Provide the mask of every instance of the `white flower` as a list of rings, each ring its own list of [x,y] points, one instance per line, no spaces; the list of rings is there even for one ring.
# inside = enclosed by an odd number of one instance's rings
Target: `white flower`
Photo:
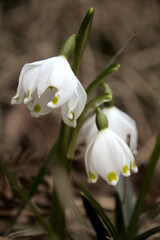
[[[99,175],[106,181],[110,184],[112,185],[116,185],[118,181],[120,173],[127,177],[130,176],[130,169],[137,173],[138,169],[135,163],[134,157],[126,143],[116,134],[111,130],[107,128],[104,129],[99,131],[98,132],[93,139],[89,144],[86,151],[85,158],[85,164],[88,177],[88,181],[93,183],[97,181]]]
[[[108,120],[108,127],[121,137],[128,145],[129,143],[130,148],[135,155],[137,152],[137,147],[138,133],[135,121],[125,113],[120,110],[114,106],[112,107],[102,109],[102,112],[107,116]],[[87,145],[88,145],[98,131],[95,122],[95,115],[90,118],[87,121],[84,125],[82,129],[83,132],[86,139]]]
[[[54,108],[61,107],[63,121],[70,126],[75,127],[76,125],[76,120],[82,112],[86,102],[87,96],[85,91],[77,78],[74,74],[66,58],[62,56],[56,56],[48,59],[26,64],[23,67],[20,74],[18,86],[16,95],[12,99],[11,104],[20,104],[24,99],[24,102],[30,110],[32,116],[37,117],[44,115],[50,112]]]

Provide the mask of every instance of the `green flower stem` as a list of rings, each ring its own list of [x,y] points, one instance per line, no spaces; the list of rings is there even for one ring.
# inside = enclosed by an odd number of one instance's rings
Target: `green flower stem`
[[[52,195],[52,199],[50,215],[50,223],[53,228],[53,229],[59,238],[60,240],[64,240],[65,232],[65,211],[64,206],[62,206],[59,196],[59,188],[58,190],[55,181],[54,184]],[[62,168],[66,170],[67,172],[68,167],[68,163],[69,163],[66,157],[67,150],[68,146],[68,140],[70,133],[70,129],[62,120],[61,124],[61,128],[60,130],[59,141],[58,150],[57,155],[58,153],[57,169],[60,168]]]
[[[62,121],[61,124],[61,126],[59,138],[58,153],[59,162],[58,163],[63,166],[66,167],[67,161],[66,157],[66,153],[68,148],[68,140],[70,133],[71,128],[68,126]]]
[[[115,103],[114,98],[114,93],[113,92],[107,83],[103,82],[100,84],[102,85],[104,89],[104,93],[110,93],[112,97],[112,100],[111,101],[104,104],[105,107],[110,108],[108,107],[113,107],[114,105],[114,101]]]
[[[88,86],[86,90],[88,97],[92,94],[93,90],[94,91],[104,78],[116,72],[120,67],[120,65],[118,64],[113,64],[113,65],[103,69],[102,71],[92,83]]]
[[[18,182],[15,176],[11,172],[3,161],[4,160],[0,159],[0,168],[2,171],[7,177],[13,189],[19,196],[22,200],[28,202],[29,207],[30,207],[33,214],[35,218],[43,228],[48,234],[51,240],[52,239],[57,239],[56,236],[53,231],[51,227],[47,223],[40,213],[38,212],[36,208],[28,199],[28,197],[25,190],[23,188]]]
[[[143,179],[141,187],[139,193],[138,197],[132,217],[127,231],[128,239],[132,239],[136,234],[138,229],[138,220],[141,212],[144,206],[145,197],[146,197],[154,172],[155,167],[157,162],[159,158],[160,152],[160,131],[159,131],[154,149],[152,154],[148,165]]]
[[[18,219],[20,215],[22,210],[23,210],[30,199],[35,193],[37,189],[37,188],[42,181],[44,176],[46,173],[50,165],[55,159],[56,153],[57,155],[58,144],[59,140],[57,140],[52,147],[48,154],[44,160],[44,161],[39,171],[37,176],[34,179],[31,184],[31,186],[26,194],[27,194],[27,196],[25,200],[23,199],[18,209],[16,214],[12,220],[8,229],[6,233],[7,234],[9,234],[12,230]]]
[[[74,157],[75,148],[78,135],[79,131],[87,117],[90,113],[94,111],[96,107],[97,107],[103,103],[109,101],[111,101],[111,95],[107,93],[105,93],[93,99],[89,102],[87,103],[83,112],[79,118],[77,122],[77,127],[73,130],[71,140],[68,151],[67,156],[69,159],[73,159]]]

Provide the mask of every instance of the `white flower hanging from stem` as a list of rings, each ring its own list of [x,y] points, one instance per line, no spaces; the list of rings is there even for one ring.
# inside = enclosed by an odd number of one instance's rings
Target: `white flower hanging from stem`
[[[106,116],[108,120],[108,128],[112,130],[127,143],[131,150],[132,150],[133,154],[137,154],[137,149],[138,133],[136,123],[131,117],[116,107],[114,105],[114,96],[112,91],[109,86],[105,83],[101,84],[104,86],[105,90],[104,92],[109,94],[110,93],[113,99],[109,102],[104,103],[105,107],[101,110]],[[96,115],[93,115],[93,116],[89,118],[83,126],[82,130],[84,135],[84,137],[85,135],[87,146],[96,134],[98,130],[97,129],[95,122]]]
[[[99,130],[94,137],[87,147],[85,158],[85,164],[89,182],[96,182],[99,174],[106,182],[112,185],[116,185],[119,179],[119,175],[122,174],[127,177],[130,176],[130,168],[134,172],[138,171],[135,161],[134,157],[130,149],[127,145],[118,135],[108,128],[105,122],[106,117],[99,108],[97,111],[97,116],[100,117],[97,121],[98,123],[97,125]],[[104,119],[104,124],[101,123],[102,116]]]
[[[64,56],[56,56],[48,59],[30,63],[25,64],[21,71],[19,79],[18,89],[16,95],[12,99],[11,104],[20,104],[24,99],[24,102],[30,110],[32,116],[37,117],[44,115],[50,112],[54,108],[61,107],[63,121],[68,125],[72,127],[76,127],[76,120],[82,112],[84,108],[86,102],[87,96],[85,91],[77,78],[74,74],[67,60]]]
[[[102,110],[108,119],[108,127],[113,131],[127,143],[131,149],[134,154],[138,153],[137,152],[137,147],[138,133],[135,121],[129,116],[125,113],[121,111],[121,110],[114,106],[108,108],[104,107]],[[87,146],[96,134],[98,130],[97,129],[95,122],[96,115],[95,117],[95,115],[93,116],[87,120],[82,129],[84,135],[84,137],[85,135]]]

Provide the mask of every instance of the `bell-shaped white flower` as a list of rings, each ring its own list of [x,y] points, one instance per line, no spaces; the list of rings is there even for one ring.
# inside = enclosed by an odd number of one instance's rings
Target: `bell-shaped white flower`
[[[135,121],[125,113],[118,109],[117,107],[113,106],[108,108],[103,108],[102,111],[107,117],[108,119],[108,127],[112,130],[126,142],[130,147],[130,148],[135,155],[137,153],[137,149],[138,133]],[[98,131],[95,122],[95,115],[94,115],[90,118],[89,118],[83,126],[82,130],[86,139],[87,146],[89,144]]]
[[[11,103],[16,104],[21,103],[24,99],[24,102],[30,110],[32,116],[37,117],[44,115],[50,112],[53,108],[62,107],[62,117],[64,122],[70,126],[75,127],[76,125],[76,120],[82,112],[86,102],[87,96],[85,91],[77,78],[74,74],[67,60],[64,56],[56,56],[48,59],[26,64],[23,67],[20,74],[18,87],[16,95],[12,99]]]
[[[111,130],[107,128],[106,128],[97,132],[92,140],[87,147],[87,148],[85,156],[85,164],[89,182],[96,182],[98,178],[98,174],[101,177],[110,184],[112,185],[116,185],[119,179],[120,173],[127,177],[130,176],[130,169],[137,173],[138,169],[135,163],[134,157],[130,149],[124,141],[115,133]]]

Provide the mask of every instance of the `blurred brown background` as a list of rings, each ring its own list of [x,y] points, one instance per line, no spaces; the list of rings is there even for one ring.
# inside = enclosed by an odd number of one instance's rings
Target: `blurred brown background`
[[[135,40],[129,44],[122,56],[118,59],[116,63],[120,63],[121,67],[119,71],[113,76],[108,78],[108,82],[115,92],[116,101],[116,105],[126,112],[136,120],[139,132],[139,154],[137,157],[137,165],[140,166],[140,172],[137,178],[134,175],[135,182],[139,184],[143,178],[143,166],[145,166],[153,148],[156,134],[158,130],[160,117],[159,113],[160,105],[160,0],[154,0],[70,0],[17,0],[15,1],[9,0],[0,1],[0,152],[5,160],[8,161],[12,169],[22,181],[25,186],[28,186],[31,178],[35,176],[43,158],[57,136],[60,123],[60,114],[59,109],[54,111],[50,114],[37,119],[31,118],[28,110],[24,104],[11,106],[10,102],[16,91],[19,73],[24,63],[51,57],[57,55],[61,44],[69,35],[78,31],[81,22],[88,9],[92,6],[95,11],[92,29],[83,59],[78,77],[85,87],[91,82],[105,65],[110,58],[132,34],[139,32],[139,34]],[[14,215],[17,204],[13,200],[13,193],[7,184],[5,178],[0,184],[0,189],[6,189],[0,192],[0,215],[2,219],[0,226],[0,232],[3,232],[9,215]],[[149,203],[158,198],[159,198],[159,179],[160,162],[154,175],[154,183],[151,187],[151,193],[148,198]],[[81,153],[84,152],[84,146],[79,145],[79,156],[74,169],[74,178],[81,180],[81,172],[79,169],[83,171],[84,179],[86,183],[86,172],[85,174]],[[50,185],[52,181],[46,175],[46,184]],[[98,193],[98,186],[92,186]],[[102,196],[104,195],[104,190],[101,190]],[[80,142],[83,143],[83,138],[80,138]],[[104,184],[105,188],[112,189]]]

